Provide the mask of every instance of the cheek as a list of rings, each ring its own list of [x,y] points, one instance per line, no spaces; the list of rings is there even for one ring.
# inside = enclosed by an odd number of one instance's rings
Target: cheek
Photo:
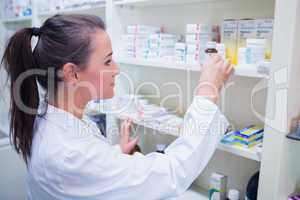
[[[114,87],[113,86],[112,84],[114,81],[112,77],[113,77],[113,74],[110,72],[102,71],[98,71],[98,73],[91,74],[91,80],[90,80],[94,86],[97,92],[97,96],[101,96],[103,98],[110,97],[113,92]]]
[[[99,65],[99,67],[90,68],[90,69],[85,71],[84,76],[82,76],[82,79],[84,79],[84,81],[88,82],[93,88],[94,89],[90,90],[93,99],[94,98],[110,98],[113,96],[114,90],[114,86],[112,85],[114,82],[113,75],[114,75],[111,71],[107,70],[98,70],[101,69]]]

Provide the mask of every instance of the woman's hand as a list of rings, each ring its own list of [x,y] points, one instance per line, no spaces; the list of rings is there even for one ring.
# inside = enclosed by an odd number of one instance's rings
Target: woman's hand
[[[132,124],[132,120],[128,119],[124,121],[123,121],[121,125],[120,140],[120,146],[123,153],[128,154],[132,154],[132,153],[136,148],[137,142],[138,144],[139,139],[138,137],[133,139],[130,139],[130,135]]]
[[[214,102],[216,103],[219,97],[219,93],[222,87],[228,79],[231,74],[232,74],[233,70],[233,65],[230,64],[223,60],[223,58],[219,55],[216,54],[211,56],[211,57],[203,66],[200,78],[198,87],[197,88],[197,95],[206,97],[210,99]]]

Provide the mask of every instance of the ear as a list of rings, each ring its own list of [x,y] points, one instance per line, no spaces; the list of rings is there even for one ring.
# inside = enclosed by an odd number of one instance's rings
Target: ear
[[[76,65],[72,63],[67,63],[63,66],[62,70],[63,76],[63,78],[66,83],[73,84],[77,82],[78,80],[78,79],[76,71]]]

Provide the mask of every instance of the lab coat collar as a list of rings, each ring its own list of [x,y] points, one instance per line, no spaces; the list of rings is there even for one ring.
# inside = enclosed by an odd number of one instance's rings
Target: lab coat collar
[[[49,121],[53,124],[60,127],[64,129],[66,133],[72,134],[72,136],[81,137],[92,136],[90,135],[96,136],[104,140],[106,139],[101,135],[101,134],[100,130],[95,126],[93,126],[85,121],[64,110],[51,105],[46,103],[42,103],[39,108],[39,117]]]

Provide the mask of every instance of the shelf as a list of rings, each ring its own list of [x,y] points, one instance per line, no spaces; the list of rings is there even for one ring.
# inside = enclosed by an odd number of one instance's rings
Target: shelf
[[[261,161],[262,149],[258,147],[254,147],[250,149],[242,148],[243,147],[238,147],[221,143],[220,143],[218,147],[218,149],[235,155],[243,157],[260,162]]]
[[[293,140],[300,141],[300,137],[298,133],[299,132],[294,132],[289,134],[288,133],[287,138]]]
[[[120,58],[116,58],[116,62],[120,64],[132,65],[139,66],[144,66],[162,68],[179,70],[196,71],[200,72],[201,70],[200,64],[198,65],[194,64],[178,63],[174,63],[169,61],[149,60],[133,58],[129,58],[119,57]],[[260,73],[257,72],[256,67],[255,65],[237,65],[235,69],[234,75],[237,76],[247,77],[260,78],[268,78],[268,75]]]
[[[103,2],[93,5],[88,5],[80,7],[69,9],[49,11],[44,12],[40,12],[39,11],[38,16],[42,17],[46,17],[58,14],[64,14],[81,13],[88,13],[92,12],[96,10],[103,9],[105,9],[105,2]]]
[[[252,160],[259,161],[261,160],[261,152],[260,148],[256,148],[256,147],[249,149],[234,146],[220,143],[218,147],[218,149],[235,155],[247,158]],[[179,133],[175,130],[170,128],[169,130],[164,129],[159,127],[159,126],[151,124],[151,121],[137,120],[136,118],[132,118],[132,116],[128,115],[116,115],[116,117],[122,120],[129,118],[131,118],[132,119],[134,124],[142,126],[146,128],[152,129],[161,133],[165,133],[165,134],[174,136],[178,137],[179,135]]]
[[[155,131],[160,134],[164,134],[176,137],[179,137],[180,135],[179,129],[176,127],[171,127],[165,124],[152,122],[154,121],[150,119],[143,119],[139,118],[136,114],[123,112],[124,113],[119,113],[111,114],[118,119],[123,120],[130,118],[135,125],[141,126]],[[261,161],[262,149],[259,145],[250,149],[241,147],[234,146],[227,144],[220,143],[218,147],[219,150],[223,151],[242,157],[252,160],[260,162]],[[98,103],[95,102],[95,103],[88,104],[90,105],[86,108],[86,114],[92,116],[92,115],[96,115],[100,113]]]
[[[115,0],[114,3],[115,5],[124,6],[128,5],[129,6],[149,6],[164,5],[181,4],[201,3],[210,2],[225,1],[223,0]]]
[[[208,200],[208,191],[202,188],[195,184],[191,184],[193,185],[185,192],[180,196],[173,198],[167,199],[170,200],[195,200],[193,199],[202,200]]]
[[[20,23],[30,21],[32,20],[32,16],[26,16],[22,17],[8,18],[6,19],[4,18],[0,20],[2,23]]]

